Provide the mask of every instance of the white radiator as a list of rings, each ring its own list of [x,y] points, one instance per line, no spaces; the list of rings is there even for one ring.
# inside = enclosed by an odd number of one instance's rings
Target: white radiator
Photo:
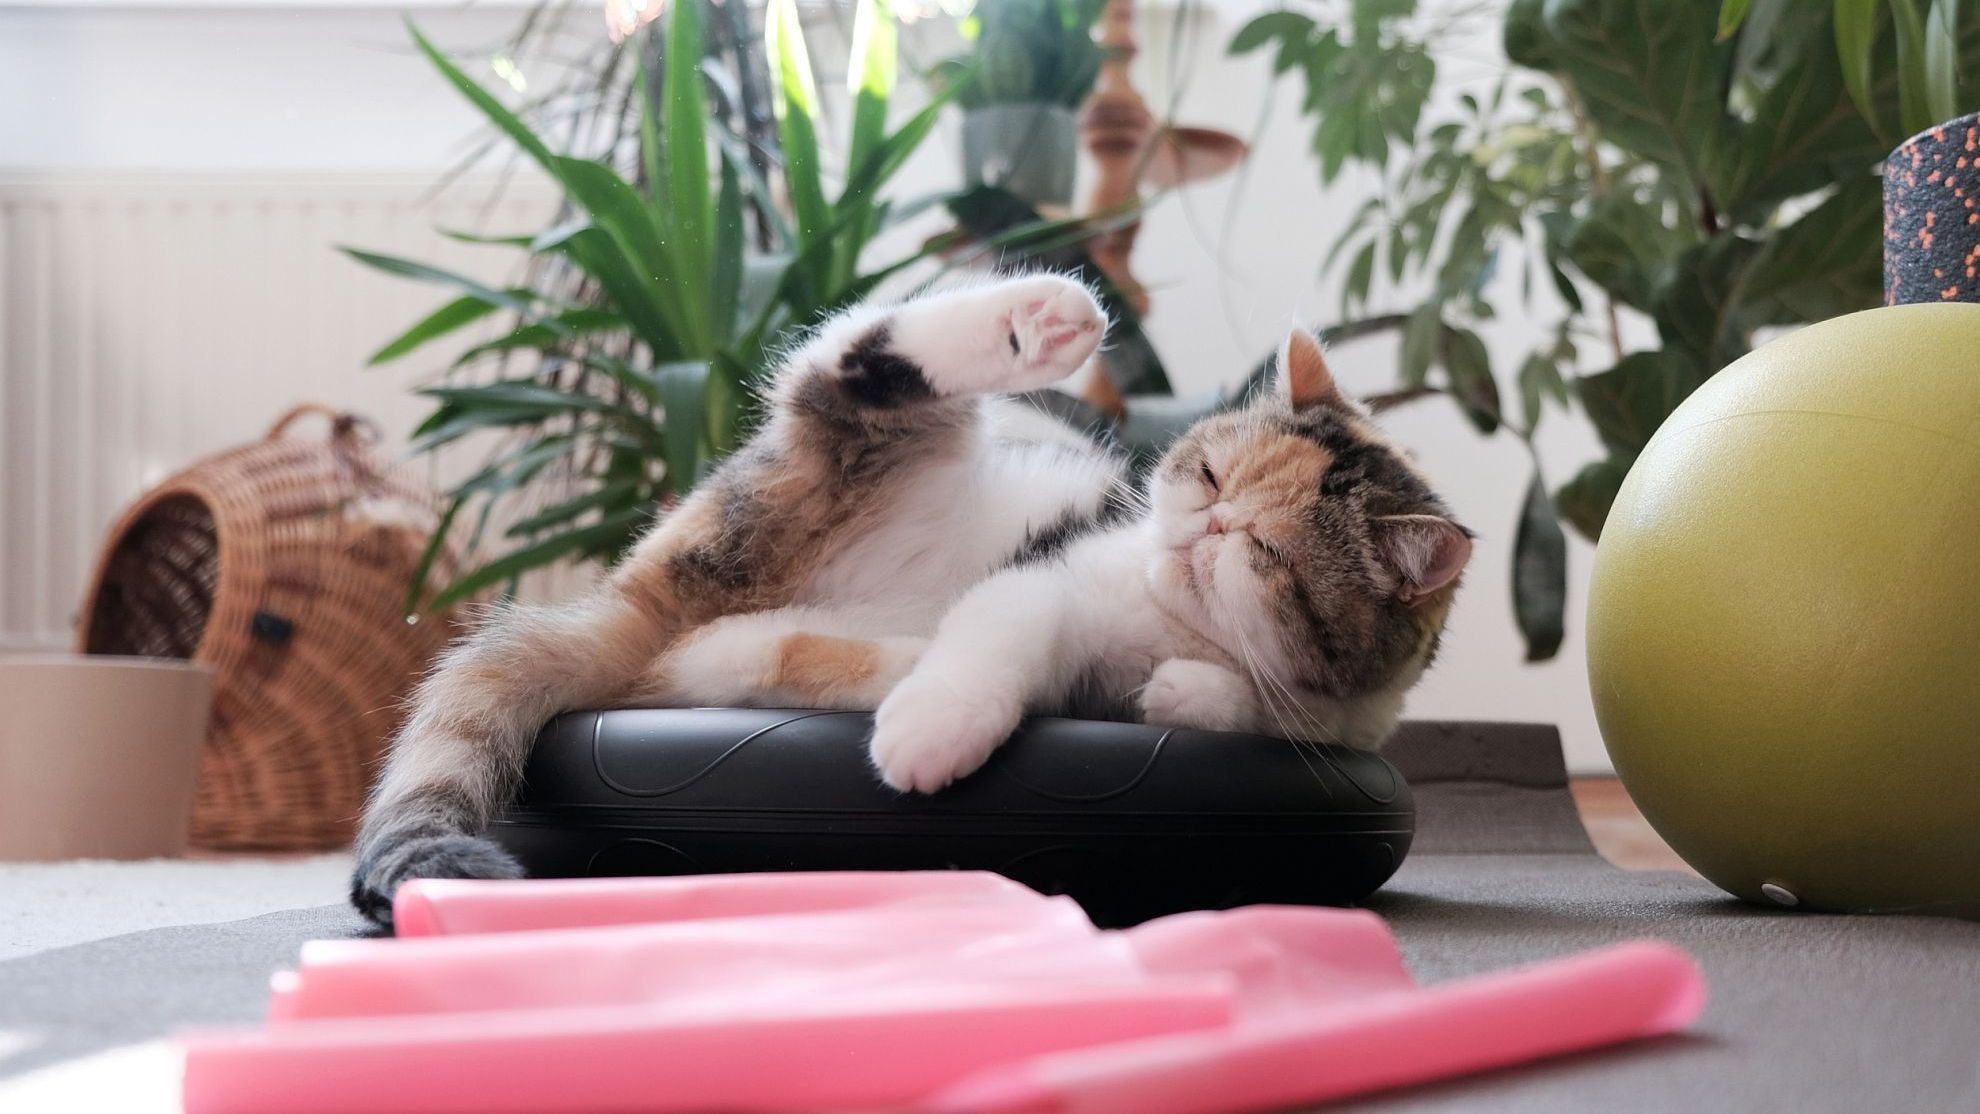
[[[103,533],[120,509],[145,487],[206,454],[258,437],[274,417],[298,400],[318,400],[371,415],[399,442],[423,408],[408,391],[460,349],[445,342],[380,370],[363,367],[368,354],[452,293],[371,271],[333,249],[340,243],[436,263],[495,283],[513,278],[516,252],[447,240],[435,228],[514,233],[542,227],[551,195],[531,182],[498,193],[492,181],[457,185],[437,202],[425,203],[430,177],[283,176],[115,177],[0,177],[0,650],[64,647]]]

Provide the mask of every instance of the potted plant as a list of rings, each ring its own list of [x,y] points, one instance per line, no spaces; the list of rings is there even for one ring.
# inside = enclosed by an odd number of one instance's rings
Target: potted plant
[[[448,490],[442,524],[411,589],[408,609],[438,609],[490,589],[513,590],[522,574],[565,560],[615,562],[654,518],[743,440],[755,419],[759,381],[784,336],[859,298],[925,252],[870,265],[863,250],[888,219],[886,184],[934,125],[948,91],[890,130],[887,110],[895,72],[893,24],[887,0],[858,0],[852,59],[854,115],[846,144],[844,181],[834,190],[824,177],[819,104],[795,0],[770,0],[760,46],[745,34],[707,35],[737,6],[682,0],[600,71],[628,75],[629,135],[595,159],[558,150],[550,128],[530,123],[414,30],[417,48],[500,136],[563,188],[566,210],[546,228],[512,236],[462,237],[521,254],[527,281],[501,289],[416,261],[347,247],[353,259],[388,273],[452,289],[456,296],[378,350],[373,364],[406,358],[492,315],[507,315],[509,331],[455,353],[442,382],[420,390],[434,408],[414,433],[414,452],[439,452],[473,437],[494,447],[482,468]],[[768,69],[772,121],[768,138],[732,123],[722,101],[741,101],[748,82],[710,80],[724,49],[733,63]],[[425,583],[441,544],[464,535],[470,563],[448,584]],[[748,214],[761,216],[753,244]]]
[[[1236,35],[1233,52],[1272,48],[1278,72],[1299,75],[1323,182],[1358,162],[1383,176],[1322,265],[1342,275],[1350,328],[1402,334],[1399,398],[1448,397],[1483,435],[1507,431],[1531,448],[1544,414],[1580,412],[1598,432],[1605,454],[1550,490],[1536,463],[1515,535],[1514,606],[1533,661],[1553,656],[1563,637],[1565,550],[1561,519],[1594,540],[1626,472],[1659,425],[1700,383],[1752,348],[1757,331],[1815,321],[1879,304],[1884,156],[1904,133],[1973,106],[1980,86],[1955,63],[1980,48],[1980,6],[1921,0],[1821,4],[1774,0],[1687,0],[1659,5],[1653,21],[1634,0],[1514,0],[1486,14],[1496,27],[1402,0],[1354,6],[1352,19],[1320,2],[1259,16]],[[1456,40],[1496,32],[1513,67],[1490,86],[1437,98],[1438,60]],[[1489,319],[1516,314],[1533,323],[1536,343],[1504,385],[1477,330]],[[1654,343],[1631,346],[1618,320],[1635,313],[1655,326]]]
[[[961,86],[955,98],[963,109],[963,172],[968,186],[998,186],[1039,208],[1065,210],[1071,205],[1078,146],[1077,110],[1093,87],[1103,59],[1103,48],[1094,40],[1093,29],[1105,0],[983,0],[962,26],[964,35],[973,40],[973,49],[938,66],[938,75]]]

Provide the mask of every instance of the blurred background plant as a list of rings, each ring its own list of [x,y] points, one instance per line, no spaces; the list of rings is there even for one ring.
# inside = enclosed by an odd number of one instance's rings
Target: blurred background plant
[[[1313,0],[1254,18],[1231,41],[1233,53],[1270,49],[1276,70],[1301,85],[1321,181],[1332,185],[1350,165],[1373,171],[1376,183],[1322,266],[1342,282],[1344,327],[1358,333],[1393,329],[1401,338],[1397,388],[1385,402],[1448,396],[1481,434],[1510,433],[1533,450],[1535,430],[1549,413],[1580,414],[1597,432],[1606,453],[1550,493],[1537,454],[1516,534],[1511,597],[1530,661],[1551,658],[1563,640],[1566,574],[1562,519],[1593,541],[1625,474],[1664,418],[1705,379],[1751,349],[1759,332],[1880,304],[1881,162],[1903,132],[1980,105],[1980,76],[1961,68],[1980,48],[1980,5],[1804,0],[1705,0],[1513,0],[1508,4],[1435,4],[1413,0]],[[1459,90],[1434,64],[1458,39],[1497,33],[1513,68]],[[1515,367],[1494,368],[1478,329],[1504,315],[1520,315],[1540,340]],[[1655,326],[1651,342],[1633,347],[1622,319],[1634,313]]]
[[[1044,214],[997,182],[919,198],[894,198],[888,185],[951,102],[972,94],[982,73],[998,73],[998,96],[1020,92],[1009,65],[987,67],[981,53],[1028,41],[1029,77],[1057,99],[1078,98],[1092,85],[1101,52],[1090,36],[1095,0],[1012,0],[1013,19],[991,15],[972,52],[951,61],[923,105],[889,128],[900,67],[899,22],[890,0],[857,0],[852,6],[842,119],[827,121],[797,0],[768,0],[767,6],[692,0],[666,5],[613,0],[606,12],[616,43],[590,45],[557,87],[531,96],[517,60],[538,47],[562,0],[546,0],[487,65],[509,88],[491,91],[412,28],[417,49],[490,125],[490,138],[463,166],[508,148],[543,171],[563,194],[562,210],[548,227],[512,236],[449,235],[521,254],[518,283],[501,289],[413,260],[347,247],[352,258],[390,274],[450,287],[456,296],[379,349],[373,365],[429,353],[491,317],[507,317],[507,331],[454,353],[441,382],[419,389],[434,404],[411,444],[422,455],[493,444],[479,468],[449,489],[442,525],[408,595],[408,610],[436,609],[488,590],[514,591],[523,575],[564,561],[614,563],[657,515],[746,437],[756,418],[757,384],[781,344],[798,331],[913,267],[1044,266],[1080,275],[1099,289],[1116,322],[1111,338],[1130,390],[1166,392],[1168,383],[1133,310],[1082,247],[1107,222]],[[869,250],[891,226],[947,203],[954,230],[879,254]],[[434,557],[450,539],[470,556],[452,582],[429,586]],[[1069,168],[1079,137],[1069,126],[1055,139]],[[1032,41],[1046,23],[1053,29],[1049,49]]]
[[[1091,32],[1105,5],[1105,0],[999,0],[978,5],[960,24],[961,32],[972,48],[941,63],[933,70],[936,79],[961,85],[956,102],[966,109],[999,104],[1051,104],[1077,110],[1092,90],[1105,53]]]
[[[1757,333],[1877,304],[1880,161],[1909,122],[1980,100],[1958,61],[1980,47],[1980,5],[1890,3],[1685,0],[1649,12],[1622,0],[1514,0],[1507,4],[1385,0],[1309,0],[1253,19],[1230,43],[1233,53],[1263,51],[1300,89],[1321,186],[1367,193],[1322,265],[1344,290],[1340,317],[1322,331],[1340,340],[1387,331],[1400,339],[1397,381],[1377,406],[1448,397],[1478,432],[1518,437],[1534,460],[1515,529],[1512,604],[1531,661],[1552,657],[1565,634],[1566,524],[1593,540],[1627,468],[1666,416],[1696,385],[1752,347]],[[1073,218],[992,181],[918,199],[893,196],[888,185],[946,108],[1052,93],[1063,111],[1108,55],[1091,37],[1097,0],[1003,0],[984,9],[970,51],[941,65],[930,97],[889,128],[901,72],[898,22],[888,0],[858,0],[851,11],[842,113],[828,121],[794,0],[756,7],[700,1],[668,6],[664,25],[642,26],[651,4],[624,10],[623,41],[584,60],[568,83],[533,96],[494,95],[421,39],[429,60],[491,123],[493,140],[541,167],[563,190],[566,210],[547,229],[487,241],[526,259],[516,286],[494,289],[412,261],[353,251],[373,267],[453,287],[457,297],[380,350],[379,363],[418,351],[492,315],[508,315],[509,331],[458,351],[415,448],[438,452],[479,433],[498,444],[483,466],[449,492],[447,534],[476,555],[458,580],[412,593],[426,607],[513,584],[521,574],[566,559],[607,562],[750,430],[755,383],[779,340],[890,279],[960,266],[1044,264],[1093,280],[1119,322],[1107,358],[1125,405],[1109,412],[1053,396],[1070,420],[1107,427],[1144,460],[1205,410],[1234,404],[1268,372],[1206,398],[1168,399],[1168,379],[1128,300],[1093,262],[1088,244],[1138,219],[1144,202]],[[1534,441],[1541,422],[1579,415],[1598,435],[1604,454],[1559,485],[1546,482]],[[1486,34],[1500,38],[1511,63],[1481,82],[1437,66]],[[998,70],[999,43],[1039,41],[1049,32],[1066,47],[1046,65]],[[1497,367],[1480,332],[1511,316],[1537,341]],[[943,209],[954,229],[873,250],[895,222]]]
[[[496,312],[512,316],[509,332],[461,351],[451,367],[494,366],[493,381],[452,381],[421,389],[435,407],[415,432],[414,451],[431,453],[484,430],[503,434],[486,465],[452,489],[434,551],[471,514],[466,548],[479,553],[491,521],[507,520],[493,554],[427,599],[424,565],[408,606],[441,607],[563,559],[615,561],[668,500],[681,494],[745,437],[755,417],[755,384],[774,345],[791,330],[858,299],[922,253],[862,271],[862,251],[892,217],[884,186],[930,129],[946,98],[943,93],[891,131],[886,114],[896,77],[895,22],[886,0],[861,0],[855,14],[849,75],[852,110],[840,189],[828,197],[816,89],[794,0],[772,0],[760,49],[745,27],[711,40],[703,18],[725,6],[691,1],[669,5],[665,27],[635,32],[594,79],[607,88],[615,73],[627,77],[623,106],[607,116],[593,99],[587,122],[607,124],[598,157],[559,153],[542,133],[414,31],[414,40],[436,69],[511,143],[562,188],[566,210],[551,227],[528,235],[476,239],[527,254],[525,283],[501,290],[412,261],[349,248],[353,258],[390,273],[451,286],[459,295],[379,350],[372,363],[398,359]],[[753,59],[767,60],[774,131],[763,128],[748,95]]]
[[[1107,0],[989,0],[978,5],[959,23],[969,49],[936,65],[932,77],[953,90],[963,113],[963,175],[968,186],[987,184],[1007,190],[1029,204],[1063,212],[1071,205],[1078,151],[1076,110],[1086,100],[1099,74],[1104,51],[1093,35],[1093,26]]]

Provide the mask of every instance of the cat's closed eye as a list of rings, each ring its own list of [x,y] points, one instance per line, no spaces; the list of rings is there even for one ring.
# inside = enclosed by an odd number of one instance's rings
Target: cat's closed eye
[[[1209,462],[1206,458],[1201,464],[1200,475],[1205,484],[1214,492],[1220,492],[1221,488],[1217,478]]]

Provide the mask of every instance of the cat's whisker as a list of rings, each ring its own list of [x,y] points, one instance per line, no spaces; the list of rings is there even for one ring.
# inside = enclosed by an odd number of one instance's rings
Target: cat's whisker
[[[1277,700],[1270,689],[1257,683],[1261,670],[1254,650],[1239,628],[1231,628],[1237,631],[1240,655],[1243,659],[1247,672],[1252,675],[1254,686],[1258,688],[1267,710],[1272,716],[1281,732],[1318,784],[1325,785],[1325,779],[1308,758],[1306,749],[1297,737],[1297,733],[1286,721],[1279,709]],[[1324,763],[1327,756],[1321,754]]]
[[[1322,747],[1322,741],[1308,737],[1308,732],[1317,732],[1326,742],[1339,744],[1339,736],[1302,704],[1275,672],[1266,667],[1240,626],[1231,626],[1237,637],[1256,685],[1289,741],[1303,755],[1309,751],[1340,777],[1348,777],[1337,761]],[[1285,717],[1277,710],[1282,705],[1302,729],[1296,730],[1287,725]]]

